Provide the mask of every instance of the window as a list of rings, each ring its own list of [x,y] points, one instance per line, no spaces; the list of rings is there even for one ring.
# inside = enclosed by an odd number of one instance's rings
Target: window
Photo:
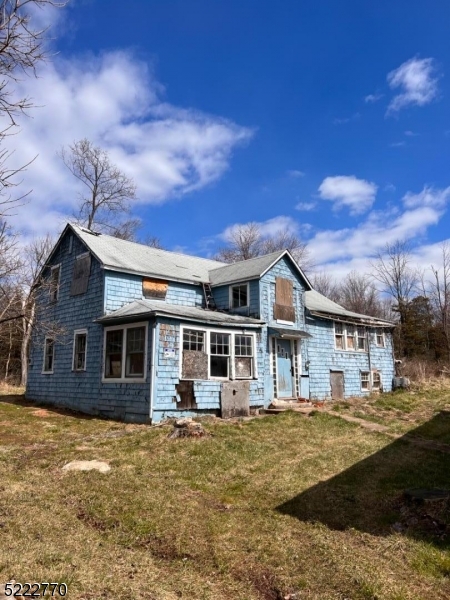
[[[186,328],[182,327],[182,344],[181,379],[192,380],[223,379],[231,380],[238,379],[250,379],[255,377],[256,370],[255,353],[255,334],[226,331],[215,331]]]
[[[210,373],[211,377],[225,378],[229,379],[229,366],[230,344],[229,342],[230,334],[210,332]]]
[[[376,346],[379,347],[384,348],[385,346],[384,332],[382,331],[376,331]]]
[[[381,373],[378,371],[373,371],[372,374],[372,389],[375,390],[380,390],[381,388]]]
[[[344,328],[342,323],[336,323],[334,324],[335,332],[335,348],[340,349],[344,350],[345,349],[344,340]]]
[[[50,302],[56,302],[58,298],[59,289],[60,273],[60,264],[51,268],[50,279],[49,291],[50,297]]]
[[[151,299],[158,299],[165,300],[168,288],[168,284],[167,281],[157,279],[149,278],[144,278],[142,284],[143,288],[142,290],[144,298]]]
[[[334,325],[335,347],[337,350],[352,351],[367,351],[366,331],[365,327],[357,326],[351,324],[339,322],[335,322]]]
[[[289,279],[278,277],[277,276],[275,284],[275,303],[273,307],[274,317],[277,321],[285,321],[290,323],[295,322],[295,311],[293,293],[293,282]]]
[[[361,372],[361,388],[364,392],[365,390],[369,391],[370,389],[370,373],[368,372]]]
[[[235,335],[234,351],[235,371],[235,375],[237,379],[242,378],[251,378],[253,375],[253,341],[251,336],[243,335]]]
[[[73,371],[86,371],[86,361],[87,339],[87,332],[84,330],[80,331],[75,331],[74,336],[73,364]]]
[[[53,373],[54,363],[54,339],[45,337],[44,346],[44,352],[43,373]]]
[[[357,342],[358,344],[357,349],[363,351],[367,350],[366,349],[366,332],[364,327],[357,326]]]
[[[145,378],[146,335],[147,327],[141,326],[129,325],[122,328],[117,328],[105,330],[105,352],[104,379],[110,379],[133,380],[141,380]]]
[[[72,296],[84,294],[87,292],[91,266],[91,256],[89,253],[85,253],[76,257],[74,263],[70,294]]]
[[[237,285],[231,287],[231,296],[230,300],[231,300],[230,304],[231,308],[236,308],[247,307],[249,304],[249,287],[247,283]]]

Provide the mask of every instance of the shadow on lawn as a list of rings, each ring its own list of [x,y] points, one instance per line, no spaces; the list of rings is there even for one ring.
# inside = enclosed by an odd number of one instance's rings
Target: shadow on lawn
[[[319,522],[335,530],[353,528],[376,535],[388,535],[396,531],[415,538],[426,539],[440,546],[450,546],[450,498],[423,502],[406,498],[404,491],[414,489],[450,489],[450,445],[447,446],[450,434],[450,412],[444,411],[435,415],[432,419],[396,441],[337,475],[310,488],[278,507],[278,511],[306,522]],[[412,438],[419,438],[419,444],[414,444]]]
[[[0,395],[0,404],[4,403],[34,409],[37,411],[43,409],[51,413],[62,416],[76,417],[81,420],[108,420],[106,417],[84,413],[65,407],[59,407],[52,404],[40,401],[39,402],[27,399],[23,394],[11,394],[9,395]]]

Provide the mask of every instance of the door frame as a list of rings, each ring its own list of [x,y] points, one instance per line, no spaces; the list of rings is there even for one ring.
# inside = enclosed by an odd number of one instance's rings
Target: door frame
[[[295,336],[289,337],[280,337],[276,335],[269,335],[270,361],[270,371],[272,378],[275,395],[274,396],[275,399],[283,399],[279,397],[277,364],[277,340],[290,341],[291,358],[291,362],[294,373],[292,376],[292,389],[293,397],[297,397],[297,390],[300,386],[300,382],[297,383],[296,377],[299,381],[302,373],[301,352],[300,338]],[[297,341],[297,355],[294,351],[294,341]]]
[[[330,392],[331,398],[333,401],[333,397],[332,382],[331,381],[333,372],[334,373],[341,374],[342,376],[342,392],[343,394],[342,399],[338,399],[335,401],[344,400],[345,400],[345,373],[344,369],[330,369]]]

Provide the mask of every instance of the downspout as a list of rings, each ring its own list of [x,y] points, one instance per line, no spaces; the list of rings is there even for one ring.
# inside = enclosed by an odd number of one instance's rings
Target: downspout
[[[152,337],[151,360],[151,364],[150,387],[150,409],[149,416],[151,422],[153,419],[153,411],[155,391],[156,367],[156,331],[157,329],[156,318],[152,326]]]
[[[370,342],[370,333],[368,329],[366,334],[367,338],[368,358],[369,374],[370,380],[370,390],[372,393],[372,376],[371,361]]]

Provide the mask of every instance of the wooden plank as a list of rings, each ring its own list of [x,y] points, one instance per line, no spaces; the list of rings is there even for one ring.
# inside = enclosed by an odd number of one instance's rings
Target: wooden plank
[[[287,306],[293,306],[293,283],[291,280],[279,277],[276,277],[276,304]]]
[[[156,279],[150,278],[143,278],[143,294],[144,298],[154,298],[165,299],[168,287],[168,282],[163,280]]]
[[[91,256],[92,255],[88,254],[83,256],[77,257],[74,263],[73,273],[70,292],[70,296],[78,295],[86,293],[90,274],[91,264]]]
[[[197,409],[197,404],[195,398],[193,386],[194,382],[192,381],[180,381],[176,387],[177,394],[180,400],[177,404],[177,409],[182,410],[193,409]]]
[[[274,319],[282,321],[295,322],[295,308],[292,306],[287,306],[279,304],[274,304]]]

